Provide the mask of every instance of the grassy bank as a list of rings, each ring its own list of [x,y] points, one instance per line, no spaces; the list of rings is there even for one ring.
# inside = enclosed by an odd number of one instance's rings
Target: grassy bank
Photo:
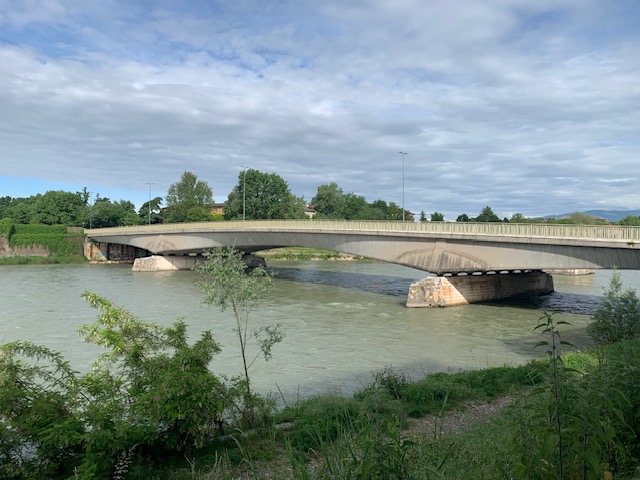
[[[640,472],[637,432],[640,380],[640,341],[633,340],[596,350],[570,353],[560,357],[551,352],[549,358],[519,366],[494,368],[453,374],[437,373],[413,382],[401,373],[389,369],[375,374],[370,385],[351,397],[327,394],[288,405],[267,423],[251,431],[233,430],[192,457],[167,459],[166,464],[132,468],[129,478],[206,479],[217,478],[366,479],[492,479],[607,478],[633,479]],[[455,428],[447,430],[443,427],[452,416],[463,420]]]
[[[88,260],[83,256],[79,256],[22,256],[0,257],[0,266],[5,265],[33,265],[56,264],[71,264],[86,263]]]
[[[363,260],[363,257],[354,256],[337,252],[312,248],[300,247],[286,247],[282,248],[256,252],[256,256],[262,257],[269,260]]]
[[[0,241],[8,251],[8,256],[0,257],[0,265],[50,264],[69,263],[80,263],[85,261],[83,246],[85,238],[84,234],[80,232],[71,232],[63,225],[45,225],[41,224],[33,225],[15,224],[8,219],[3,219],[0,225]]]

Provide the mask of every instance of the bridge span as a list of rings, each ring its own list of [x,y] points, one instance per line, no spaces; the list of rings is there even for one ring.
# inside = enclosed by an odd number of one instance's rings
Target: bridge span
[[[489,282],[493,288],[499,279],[497,290],[519,292],[519,287],[505,286],[506,274],[516,272],[527,278],[525,291],[534,290],[543,293],[553,289],[551,279],[544,280],[541,287],[529,288],[533,277],[539,278],[534,283],[540,283],[542,270],[615,268],[622,269],[640,269],[640,227],[537,224],[424,222],[321,221],[323,220],[283,220],[192,223],[93,229],[84,231],[90,239],[101,244],[118,244],[137,248],[154,256],[173,268],[191,268],[200,254],[214,247],[232,246],[249,254],[260,250],[291,246],[318,248],[404,265],[445,277],[440,283],[458,283],[473,286],[476,291],[481,282]],[[481,294],[481,299],[499,298],[500,293]],[[425,291],[418,296],[434,296],[434,292]],[[447,302],[441,298],[433,301],[439,305]],[[436,281],[426,278],[429,288]],[[487,280],[487,275],[494,275],[493,280]],[[514,282],[513,274],[507,282]],[[443,291],[441,284],[436,290]],[[135,260],[142,265],[145,261]]]

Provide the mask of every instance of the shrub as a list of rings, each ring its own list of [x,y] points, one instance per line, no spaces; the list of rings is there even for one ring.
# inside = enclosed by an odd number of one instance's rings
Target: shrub
[[[610,283],[587,328],[587,332],[597,344],[602,345],[640,337],[640,304],[636,292],[631,289],[622,292],[622,283],[618,272],[614,270]]]
[[[220,348],[207,330],[192,346],[187,344],[185,323],[179,320],[167,328],[143,322],[125,310],[94,294],[86,292],[82,295],[91,306],[101,311],[97,321],[80,329],[84,339],[108,348],[89,373],[80,377],[57,352],[25,342],[13,342],[0,346],[0,478],[67,478],[75,474],[77,478],[106,478],[125,472],[134,459],[143,460],[149,452],[175,451],[188,455],[214,436],[225,407],[225,388],[207,367]]]

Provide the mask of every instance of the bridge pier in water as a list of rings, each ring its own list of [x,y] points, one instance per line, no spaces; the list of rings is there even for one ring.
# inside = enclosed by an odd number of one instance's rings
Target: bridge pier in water
[[[141,272],[169,271],[176,270],[190,270],[194,268],[196,264],[204,261],[205,257],[202,255],[181,255],[171,256],[153,255],[148,257],[136,258],[133,264],[132,271]],[[248,254],[244,254],[243,259],[248,267],[266,266],[266,262],[260,257]]]
[[[407,307],[445,307],[505,299],[520,295],[545,295],[554,292],[552,276],[546,272],[538,271],[528,271],[526,272],[494,273],[475,275],[465,275],[429,277],[411,285],[409,291],[406,304]]]

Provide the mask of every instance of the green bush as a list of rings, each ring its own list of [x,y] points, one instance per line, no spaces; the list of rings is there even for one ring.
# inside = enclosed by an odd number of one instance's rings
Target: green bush
[[[57,225],[35,224],[16,224],[15,227],[15,233],[29,235],[61,235],[67,233],[67,227],[64,225]]]
[[[80,329],[84,339],[109,349],[98,360],[90,372],[82,376],[72,369],[60,354],[27,342],[13,342],[0,346],[0,478],[108,478],[124,474],[134,462],[144,462],[150,455],[161,457],[163,452],[178,452],[187,455],[215,436],[226,405],[225,386],[207,368],[220,348],[207,330],[194,345],[187,345],[185,324],[179,320],[169,329],[142,322],[125,310],[87,291],[83,296],[91,306],[101,311],[97,322]]]
[[[40,246],[45,247],[51,256],[78,256],[83,255],[83,248],[84,236],[80,234],[61,234],[49,233],[45,234],[39,233],[16,233],[11,237],[10,245],[12,248],[19,247],[25,247]]]
[[[4,236],[9,240],[11,240],[12,235],[15,233],[16,229],[15,225],[12,219],[8,218],[5,218],[0,221],[0,236]]]
[[[614,271],[610,281],[610,284],[591,319],[591,323],[587,327],[587,332],[597,344],[602,345],[640,337],[640,302],[635,291],[631,289],[622,292],[622,284],[619,272]]]

